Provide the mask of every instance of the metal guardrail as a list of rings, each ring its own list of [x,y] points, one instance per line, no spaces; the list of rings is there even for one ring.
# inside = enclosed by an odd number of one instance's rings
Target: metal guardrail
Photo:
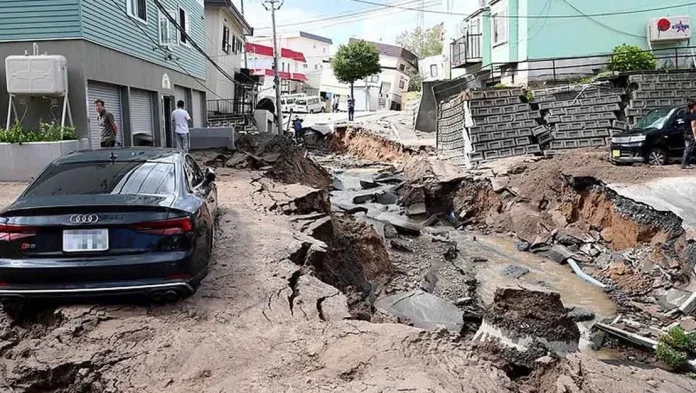
[[[253,112],[253,106],[251,102],[245,100],[233,99],[220,99],[216,100],[207,100],[207,111],[209,115],[238,114],[247,114]]]
[[[482,62],[482,34],[470,34],[468,33],[451,43],[451,55],[450,64],[452,68],[455,68]]]

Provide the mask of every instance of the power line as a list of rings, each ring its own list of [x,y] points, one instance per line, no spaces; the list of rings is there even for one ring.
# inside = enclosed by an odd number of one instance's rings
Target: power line
[[[161,50],[167,57],[165,60],[170,60],[176,64],[180,69],[194,80],[208,91],[220,99],[225,99],[219,95],[204,84],[196,77],[193,75],[177,61],[177,59],[171,55],[170,51],[164,49],[161,44],[153,39],[142,27],[139,23],[135,21],[128,15],[127,10],[122,7],[116,0],[111,0],[112,3],[125,15],[127,20],[130,20],[132,24],[140,30],[140,32],[154,44],[156,48]]]
[[[313,24],[323,22],[343,19],[372,13],[378,11],[390,10],[391,7],[384,5],[383,6],[376,8],[352,12],[344,13],[345,14],[327,15],[321,16],[315,19],[312,19],[285,24],[276,25],[278,28],[283,27],[296,27],[299,25]],[[407,5],[415,3],[421,0],[409,0],[399,4],[391,4],[394,5]],[[270,26],[256,27],[255,30],[267,30],[273,28]],[[431,3],[433,5],[439,4],[439,0]],[[355,22],[355,19],[351,19],[347,22]]]
[[[571,3],[566,0],[561,0],[580,14],[586,17],[597,24],[605,28],[618,33],[639,38],[646,38],[646,35],[639,35],[628,32],[615,28],[610,25],[604,23],[586,14]]]
[[[686,7],[696,5],[696,1],[691,3],[688,3],[644,9],[633,10],[629,11],[621,11],[581,15],[550,15],[546,16],[536,15],[497,15],[501,18],[516,19],[542,19],[546,18],[551,19],[567,19],[584,18],[599,17],[619,15],[627,15],[637,13],[656,11]],[[401,9],[420,12],[420,9],[380,3],[367,0],[346,0],[353,2],[377,6]],[[469,13],[458,13],[445,11],[431,10],[426,10],[427,13],[448,15],[465,16],[469,16]]]

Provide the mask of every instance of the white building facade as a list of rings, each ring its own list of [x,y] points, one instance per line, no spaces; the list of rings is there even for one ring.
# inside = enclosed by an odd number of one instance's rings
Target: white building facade
[[[281,46],[281,55],[279,61],[279,76],[281,80],[281,94],[290,94],[305,93],[305,84],[308,79],[306,75],[300,71],[305,69],[306,61],[304,54]],[[274,96],[274,51],[272,46],[268,46],[255,43],[247,43],[246,46],[248,66],[252,75],[263,77],[263,82],[259,90],[259,97]]]

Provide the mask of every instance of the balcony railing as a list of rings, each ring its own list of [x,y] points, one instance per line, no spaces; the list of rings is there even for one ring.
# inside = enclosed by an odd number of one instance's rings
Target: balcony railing
[[[253,112],[252,104],[251,102],[239,99],[220,99],[216,100],[207,100],[207,111],[210,116],[236,114],[247,114]]]
[[[472,65],[482,62],[482,34],[472,34],[468,33],[451,43],[451,67],[454,68],[466,67]]]

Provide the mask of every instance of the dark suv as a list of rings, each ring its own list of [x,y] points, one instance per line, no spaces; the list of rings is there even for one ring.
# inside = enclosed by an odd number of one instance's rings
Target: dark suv
[[[684,136],[685,128],[689,126],[685,121],[686,107],[661,108],[652,110],[631,130],[613,136],[610,147],[611,161],[618,164],[649,163],[651,165],[663,165],[672,161],[681,161],[685,145]]]

